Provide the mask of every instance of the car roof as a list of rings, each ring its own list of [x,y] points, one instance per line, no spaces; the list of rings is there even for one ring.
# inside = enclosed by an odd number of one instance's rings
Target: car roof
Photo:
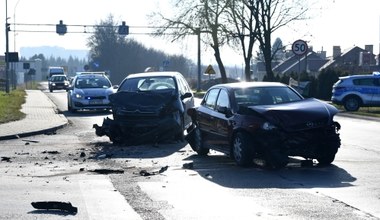
[[[339,77],[339,79],[351,79],[366,78],[380,78],[380,75],[378,74],[377,74],[373,73],[375,74],[370,74],[356,75],[352,75]]]
[[[232,83],[218,84],[211,87],[212,88],[218,88],[222,87],[230,89],[242,88],[255,87],[286,87],[286,85],[282,83],[278,82],[236,82]]]
[[[132,78],[147,77],[155,77],[159,76],[174,77],[180,75],[182,76],[182,74],[178,72],[172,71],[169,71],[165,72],[148,72],[136,73],[130,74],[126,77],[128,78]]]

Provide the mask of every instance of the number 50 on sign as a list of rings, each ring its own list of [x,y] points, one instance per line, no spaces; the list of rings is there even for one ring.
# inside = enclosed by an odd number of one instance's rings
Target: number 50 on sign
[[[303,55],[308,51],[308,47],[307,43],[303,40],[296,40],[292,45],[292,50],[294,54],[299,55]]]

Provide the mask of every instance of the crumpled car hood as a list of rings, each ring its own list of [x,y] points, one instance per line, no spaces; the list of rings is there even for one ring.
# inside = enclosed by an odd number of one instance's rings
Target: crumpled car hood
[[[258,113],[267,120],[277,126],[287,131],[291,131],[311,129],[315,128],[322,127],[329,125],[333,122],[333,116],[338,113],[338,110],[333,106],[317,99],[311,98],[295,102],[275,105],[248,106],[248,108]]]
[[[120,114],[126,114],[130,115],[137,114],[135,115],[145,114],[158,115],[163,108],[168,105],[168,103],[172,102],[175,95],[174,91],[169,90],[165,92],[131,92],[123,91],[110,95],[110,100],[112,104],[116,111]]]

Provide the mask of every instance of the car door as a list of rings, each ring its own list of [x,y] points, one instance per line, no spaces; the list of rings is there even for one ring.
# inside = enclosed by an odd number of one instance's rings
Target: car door
[[[200,105],[197,109],[197,120],[198,126],[202,133],[202,138],[206,146],[214,145],[217,140],[218,134],[216,128],[216,122],[215,118],[216,114],[215,110],[216,102],[220,90],[219,88],[215,88],[208,91],[205,95]]]
[[[229,119],[232,115],[230,104],[229,96],[227,90],[223,89],[220,90],[216,103],[214,119],[215,121],[216,138],[214,144],[218,146],[219,147],[223,148],[223,151],[229,151],[230,146],[229,139],[229,135],[231,132],[231,128]]]
[[[373,98],[374,105],[380,106],[380,78],[375,78],[374,81],[375,92]]]

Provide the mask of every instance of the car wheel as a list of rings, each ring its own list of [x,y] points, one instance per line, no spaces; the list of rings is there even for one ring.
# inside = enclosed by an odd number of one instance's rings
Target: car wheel
[[[251,137],[247,134],[242,132],[238,132],[235,136],[233,142],[232,150],[234,159],[236,163],[240,166],[248,166],[252,165],[253,161],[253,143]]]
[[[271,149],[273,150],[268,150],[266,153],[266,160],[267,164],[265,165],[269,168],[274,169],[280,169],[284,167],[288,164],[288,160],[289,160],[288,156],[283,153],[278,149]]]
[[[360,107],[360,103],[361,103],[359,98],[355,96],[351,96],[347,97],[344,101],[344,108],[348,111],[357,111]]]
[[[204,147],[203,143],[201,130],[197,127],[195,127],[191,134],[192,136],[190,141],[189,139],[189,143],[192,149],[199,155],[204,156],[208,154],[209,153],[209,149]]]
[[[70,104],[68,102],[68,111],[71,113],[75,113],[76,111],[76,109],[72,108]]]
[[[334,134],[334,135],[330,137],[328,141],[322,146],[324,146],[320,151],[318,157],[316,158],[319,164],[320,165],[324,166],[329,165],[334,161],[336,153],[338,152],[338,148],[340,147],[341,142],[338,134]]]
[[[53,92],[53,89],[50,89],[50,92]]]
[[[122,133],[119,127],[117,126],[111,126],[110,129],[110,133],[109,135],[110,141],[114,143],[115,144],[119,144],[123,143]]]

